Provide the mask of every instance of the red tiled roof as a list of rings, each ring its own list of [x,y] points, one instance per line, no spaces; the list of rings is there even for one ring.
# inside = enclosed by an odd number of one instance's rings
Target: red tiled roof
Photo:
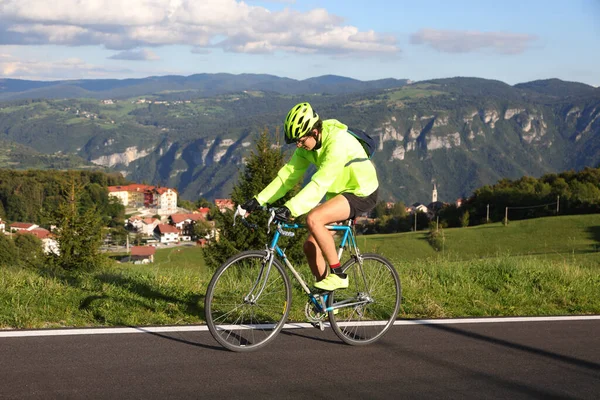
[[[51,234],[51,232],[43,228],[36,228],[29,232],[35,235],[40,239],[44,239],[50,236]]]
[[[205,218],[204,217],[204,216],[200,214],[173,214],[170,216],[173,222],[173,223],[177,224],[189,219],[193,221],[197,221]]]
[[[36,224],[28,223],[19,222],[15,222],[10,225],[11,228],[24,229],[29,229]]]
[[[233,210],[233,209],[235,206],[234,202],[230,199],[215,199],[214,201],[216,206],[220,208],[228,208]]]
[[[109,192],[132,191],[141,192],[150,190],[154,189],[154,186],[139,184],[129,184],[131,185],[115,186],[109,186],[108,188]]]
[[[150,256],[155,254],[156,250],[154,247],[148,246],[132,246],[131,249],[131,255],[134,256]]]
[[[170,190],[171,191],[175,193],[177,192],[176,190],[172,188],[160,187],[161,188],[156,188],[153,190],[157,193],[162,195],[163,194]]]
[[[156,226],[159,230],[161,234],[168,233],[179,233],[179,230],[175,227],[171,225],[164,224],[160,224]]]
[[[206,207],[200,207],[202,208],[198,208],[197,212],[201,214],[208,214],[210,212],[210,208]]]
[[[29,231],[25,230],[18,231],[17,234],[31,234],[35,236],[39,239],[44,239],[50,236],[51,235],[50,231],[47,230],[43,228],[36,228],[34,229]]]

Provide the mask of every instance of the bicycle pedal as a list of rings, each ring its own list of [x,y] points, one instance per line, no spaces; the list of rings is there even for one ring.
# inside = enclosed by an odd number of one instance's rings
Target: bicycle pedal
[[[320,329],[318,330],[324,331],[325,327],[322,321],[318,321],[320,322],[311,322],[311,325],[315,328]]]

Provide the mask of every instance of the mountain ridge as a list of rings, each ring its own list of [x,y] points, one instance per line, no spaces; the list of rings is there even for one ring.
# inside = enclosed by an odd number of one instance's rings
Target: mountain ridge
[[[301,101],[310,101],[323,118],[334,118],[368,132],[377,140],[379,148],[373,158],[380,176],[382,199],[411,202],[429,199],[432,185],[436,182],[441,200],[450,201],[467,196],[476,188],[503,178],[517,178],[525,175],[540,176],[546,173],[596,166],[600,163],[600,91],[582,84],[557,80],[534,81],[512,86],[500,81],[466,77],[446,78],[400,84],[399,80],[359,82],[334,76],[310,78],[309,83],[264,75],[241,76],[197,74],[193,76],[150,80],[154,93],[143,102],[137,97],[117,99],[111,105],[93,98],[20,100],[0,102],[0,137],[28,146],[44,154],[73,155],[122,172],[128,179],[177,188],[185,199],[227,197],[258,132],[266,128],[273,134],[274,144],[278,142],[283,117],[292,106]],[[201,82],[205,91],[163,92],[165,81],[180,84],[184,80]],[[268,90],[249,89],[237,90],[244,79],[247,87],[266,85]],[[306,90],[318,87],[319,91],[294,94],[301,82]]]
[[[262,90],[290,94],[307,94],[325,90],[335,93],[344,93],[357,92],[369,89],[377,89],[404,86],[408,80],[390,78],[371,81],[362,81],[335,75],[328,75],[300,80],[285,78],[267,74],[240,74],[218,73],[214,74],[200,73],[187,76],[174,75],[121,79],[86,79],[47,81],[20,80],[4,78],[0,79],[0,101],[4,101],[33,98],[75,98],[88,97],[100,99],[105,98],[115,98],[119,99],[140,96],[154,95],[162,91],[192,91],[201,96],[211,96],[247,90]]]

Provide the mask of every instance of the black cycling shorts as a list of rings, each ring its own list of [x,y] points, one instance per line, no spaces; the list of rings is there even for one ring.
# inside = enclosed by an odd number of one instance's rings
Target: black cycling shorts
[[[378,196],[378,188],[373,193],[366,197],[359,197],[351,193],[341,193],[348,201],[350,206],[350,214],[349,218],[352,219],[356,217],[367,213],[375,208],[377,202]]]

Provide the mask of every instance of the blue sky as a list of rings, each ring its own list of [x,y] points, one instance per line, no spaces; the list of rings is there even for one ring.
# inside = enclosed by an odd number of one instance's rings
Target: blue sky
[[[499,80],[512,84],[539,79],[554,78],[600,86],[600,0],[576,0],[434,1],[372,0],[368,1],[304,0],[237,1],[233,0],[12,0],[0,0],[0,78],[47,80],[65,79],[136,78],[154,75],[189,75],[197,73],[263,73],[298,79],[331,74],[366,80],[389,78],[420,80],[458,76],[472,76]]]

